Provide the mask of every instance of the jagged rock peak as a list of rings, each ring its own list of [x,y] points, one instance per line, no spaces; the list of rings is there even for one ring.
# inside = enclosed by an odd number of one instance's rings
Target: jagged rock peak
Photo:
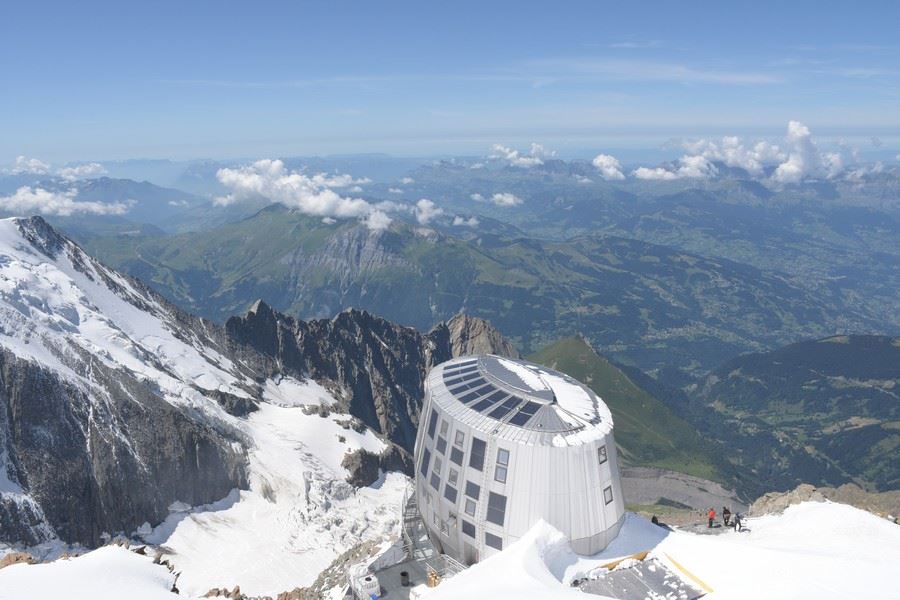
[[[470,354],[493,353],[516,358],[520,356],[518,350],[489,322],[483,319],[463,314],[457,314],[446,323],[450,336],[453,357]]]
[[[55,258],[59,252],[64,246],[66,239],[60,234],[48,223],[41,216],[33,216],[24,218],[16,218],[15,222],[22,236],[37,249],[50,258]]]

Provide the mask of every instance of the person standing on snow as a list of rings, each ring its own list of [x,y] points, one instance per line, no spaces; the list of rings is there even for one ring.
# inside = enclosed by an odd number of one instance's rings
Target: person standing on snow
[[[716,512],[714,508],[710,508],[708,512],[708,527],[711,528],[713,527],[716,516]]]
[[[731,514],[730,510],[726,507],[723,507],[722,514],[723,522],[725,527],[728,527],[730,522]]]

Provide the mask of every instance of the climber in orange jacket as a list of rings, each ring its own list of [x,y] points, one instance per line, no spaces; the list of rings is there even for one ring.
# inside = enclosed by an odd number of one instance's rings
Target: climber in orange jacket
[[[716,516],[716,512],[714,508],[710,508],[708,512],[708,527],[711,528],[713,527]]]

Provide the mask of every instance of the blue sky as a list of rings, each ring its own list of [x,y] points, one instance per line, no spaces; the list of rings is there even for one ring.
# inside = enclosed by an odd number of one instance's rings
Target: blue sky
[[[402,154],[485,153],[493,142],[521,146],[535,140],[566,155],[589,155],[598,151],[643,152],[661,148],[671,138],[734,134],[755,137],[781,137],[790,118],[804,121],[824,143],[846,140],[866,152],[895,153],[900,147],[900,2],[807,3],[643,2],[419,2],[166,3],[40,2],[6,4],[0,24],[0,164],[24,154],[55,162],[143,157],[240,157],[367,152]]]

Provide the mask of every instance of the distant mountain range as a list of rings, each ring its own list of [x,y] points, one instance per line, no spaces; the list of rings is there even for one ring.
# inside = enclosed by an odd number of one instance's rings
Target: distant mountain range
[[[120,236],[84,240],[93,253],[109,264],[143,280],[186,309],[221,322],[261,297],[278,310],[306,318],[330,316],[347,307],[360,307],[399,323],[425,329],[460,312],[488,319],[521,348],[530,352],[565,336],[582,333],[602,352],[677,385],[690,382],[690,375],[714,368],[725,357],[782,344],[798,338],[822,336],[840,329],[875,330],[883,326],[877,314],[838,298],[816,295],[779,274],[723,259],[711,259],[681,250],[617,236],[593,234],[560,241],[488,233],[456,237],[399,222],[385,231],[372,231],[357,222],[327,223],[274,204],[245,220],[200,232],[175,236]]]

